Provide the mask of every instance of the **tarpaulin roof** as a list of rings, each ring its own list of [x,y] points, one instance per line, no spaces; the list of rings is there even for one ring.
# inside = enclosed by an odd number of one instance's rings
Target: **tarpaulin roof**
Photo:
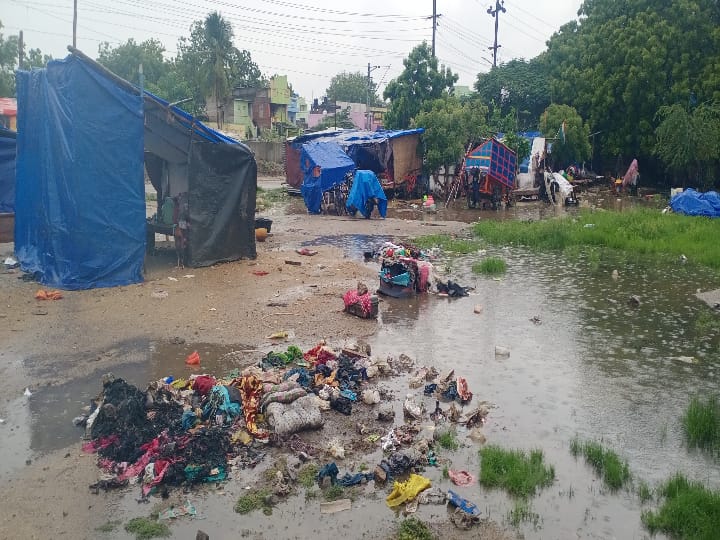
[[[379,214],[384,218],[387,212],[387,197],[381,186],[380,182],[377,177],[372,171],[362,170],[357,170],[354,175],[352,187],[349,193],[346,208],[351,212],[359,210],[364,217],[369,218],[370,216],[367,211],[366,206],[367,201],[371,198],[377,199],[377,206]]]
[[[16,132],[9,130],[0,127],[0,213],[13,213],[15,205],[15,190],[16,146]]]
[[[671,198],[670,205],[671,209],[675,212],[693,216],[720,217],[720,195],[714,191],[710,191],[702,193],[690,188],[689,188]]]
[[[398,130],[388,130],[370,131],[350,129],[344,130],[340,130],[330,129],[318,132],[306,134],[293,138],[290,142],[295,145],[303,144],[312,140],[319,139],[336,142],[342,146],[349,144],[369,144],[381,142],[408,135],[419,134],[424,133],[424,128],[414,128],[416,129]]]
[[[304,179],[301,189],[306,206],[311,213],[320,213],[322,194],[343,181],[346,174],[355,168],[355,164],[336,142],[312,141],[302,145],[301,164],[304,174]]]
[[[164,161],[180,163],[190,204],[190,262],[203,264],[255,255],[254,226],[256,167],[252,152],[245,146],[213,130],[154,95],[142,92],[73,48],[65,60],[51,61],[45,69],[17,73],[19,117],[18,130],[15,250],[23,269],[34,273],[42,283],[71,290],[122,285],[142,281],[147,226],[144,183],[145,149]]]

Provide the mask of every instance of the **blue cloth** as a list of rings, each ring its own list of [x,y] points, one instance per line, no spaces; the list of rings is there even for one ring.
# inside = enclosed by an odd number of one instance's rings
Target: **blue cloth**
[[[670,202],[670,206],[674,212],[694,216],[720,217],[720,197],[716,191],[710,191],[705,193],[701,193],[693,189],[689,188],[684,191],[674,196]]]
[[[285,373],[282,380],[287,380],[295,374],[299,374],[297,381],[301,386],[305,388],[309,388],[312,384],[313,380],[306,368],[301,367],[299,368],[294,368]]]
[[[13,213],[15,206],[15,179],[16,157],[16,133],[12,131],[0,128],[0,213]]]
[[[354,474],[346,473],[338,479],[337,478],[337,482],[340,486],[347,487],[356,485],[372,480],[374,477],[374,473],[358,473]]]
[[[213,386],[208,396],[208,401],[203,410],[203,417],[208,418],[220,411],[228,416],[230,420],[239,415],[243,411],[239,403],[232,402],[228,391],[226,387],[222,385]]]
[[[194,426],[197,420],[196,414],[192,411],[184,411],[181,419],[183,430],[187,431]]]
[[[355,165],[351,158],[334,142],[327,142],[313,141],[302,145],[301,158],[301,166],[304,175],[304,179],[301,190],[306,206],[310,213],[319,213],[321,209],[322,194],[343,182],[346,174],[354,169]],[[319,176],[315,175],[315,167],[319,167]]]
[[[322,484],[323,477],[330,477],[332,486],[337,483],[337,477],[339,473],[338,467],[333,461],[319,470],[317,477],[318,483]]]
[[[411,282],[411,275],[407,272],[393,276],[392,276],[381,271],[379,274],[381,279],[386,282],[405,287],[409,286]]]
[[[120,86],[72,54],[64,60],[51,61],[45,69],[17,72],[18,125],[15,224],[15,252],[23,270],[35,273],[42,284],[72,290],[123,285],[141,282],[145,250],[146,226],[144,182],[144,142],[143,103],[140,95]]]
[[[372,171],[364,170],[359,170],[355,172],[352,187],[350,191],[346,205],[348,211],[359,210],[365,217],[369,217],[366,210],[366,202],[372,197],[376,198],[378,211],[382,217],[386,217],[387,211],[387,198],[376,175]]]

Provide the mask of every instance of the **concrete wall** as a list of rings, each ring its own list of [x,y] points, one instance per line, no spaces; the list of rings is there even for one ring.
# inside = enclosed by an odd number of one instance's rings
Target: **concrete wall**
[[[280,142],[254,141],[242,141],[254,152],[256,160],[260,161],[260,160],[283,164],[284,143]]]

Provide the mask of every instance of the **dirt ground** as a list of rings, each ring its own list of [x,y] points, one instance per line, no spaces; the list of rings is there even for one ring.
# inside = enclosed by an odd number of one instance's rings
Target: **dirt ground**
[[[0,402],[0,449],[29,427],[16,413],[26,387],[33,393],[45,391],[102,370],[111,371],[127,360],[118,344],[141,341],[166,342],[175,338],[191,342],[245,347],[249,350],[269,351],[275,346],[266,336],[283,329],[295,336],[292,342],[307,347],[324,338],[336,343],[344,339],[370,337],[377,329],[377,321],[361,320],[342,313],[342,294],[361,280],[372,286],[377,280],[375,269],[361,263],[363,254],[337,248],[337,235],[379,235],[395,237],[410,237],[441,232],[465,234],[467,225],[450,221],[431,228],[421,221],[366,219],[284,214],[281,207],[264,214],[274,220],[270,237],[257,245],[258,258],[203,268],[176,269],[173,250],[146,259],[146,282],[137,285],[84,291],[64,291],[61,301],[37,301],[33,296],[42,285],[21,280],[20,270],[0,271],[0,372],[5,396]],[[95,528],[109,520],[117,505],[117,493],[92,495],[86,487],[98,478],[94,457],[81,455],[78,444],[39,455],[20,448],[28,457],[16,468],[9,467],[0,484],[0,538],[96,538]],[[308,242],[319,253],[312,257],[297,255],[295,249]],[[12,253],[12,244],[0,244],[2,260]],[[265,271],[268,275],[256,276],[253,271]],[[298,267],[285,261],[299,261]],[[99,390],[98,380],[91,383]]]

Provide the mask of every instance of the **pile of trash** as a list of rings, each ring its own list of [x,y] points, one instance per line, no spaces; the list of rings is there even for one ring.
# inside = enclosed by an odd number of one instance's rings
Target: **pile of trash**
[[[232,465],[243,468],[255,466],[266,454],[265,447],[268,442],[279,442],[301,431],[321,428],[324,423],[321,412],[332,410],[349,416],[358,401],[373,406],[381,401],[380,391],[370,386],[370,380],[381,375],[398,374],[403,367],[384,360],[373,359],[361,352],[345,349],[337,351],[321,342],[305,353],[293,345],[284,352],[270,352],[256,365],[218,379],[208,374],[194,374],[186,379],[165,378],[151,383],[144,391],[110,374],[103,377],[103,390],[89,415],[77,417],[74,422],[85,427],[87,441],[83,446],[83,451],[98,454],[98,466],[106,473],[90,488],[95,491],[124,487],[130,484],[141,484],[142,498],[170,486],[225,481]],[[199,363],[199,355],[193,353],[186,362],[190,365]]]

